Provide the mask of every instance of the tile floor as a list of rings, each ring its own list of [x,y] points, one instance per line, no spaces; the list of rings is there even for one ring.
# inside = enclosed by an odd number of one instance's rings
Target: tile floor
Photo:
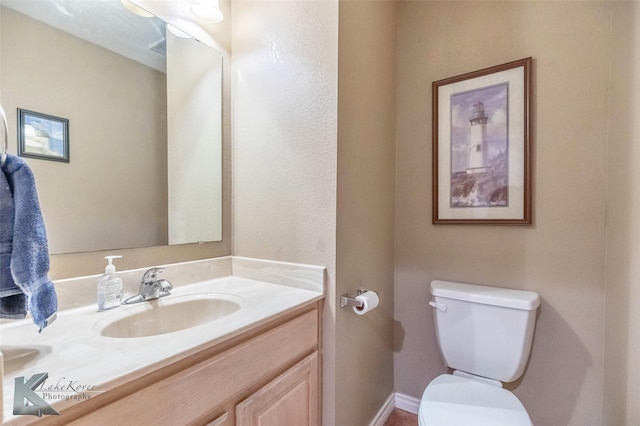
[[[390,416],[385,423],[384,426],[418,426],[418,419],[417,415],[410,413],[406,411],[395,408]]]

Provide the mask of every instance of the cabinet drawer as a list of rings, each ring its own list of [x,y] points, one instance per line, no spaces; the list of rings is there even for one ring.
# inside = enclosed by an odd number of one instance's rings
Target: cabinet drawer
[[[276,371],[290,365],[317,347],[318,329],[318,310],[313,310],[302,315],[258,336],[186,369],[176,374],[99,409],[71,423],[75,425],[94,425],[107,418],[110,424],[127,425],[151,424],[186,424],[196,421],[220,404],[244,391],[253,384],[263,381]]]

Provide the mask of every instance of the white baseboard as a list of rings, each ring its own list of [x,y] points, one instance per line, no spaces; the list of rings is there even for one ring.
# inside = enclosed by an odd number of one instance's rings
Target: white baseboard
[[[418,414],[419,411],[420,399],[399,393],[395,393],[394,403],[395,407],[414,414]]]
[[[395,399],[395,393],[391,393],[384,403],[372,421],[369,426],[384,426],[384,424],[391,414],[395,407],[394,403]]]
[[[384,426],[384,424],[391,414],[394,408],[397,408],[414,414],[418,414],[419,408],[420,400],[400,393],[392,393],[384,403],[372,421],[369,426]]]

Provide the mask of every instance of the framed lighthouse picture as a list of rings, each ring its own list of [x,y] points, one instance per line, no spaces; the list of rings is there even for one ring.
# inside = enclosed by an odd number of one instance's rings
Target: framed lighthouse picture
[[[433,224],[475,224],[528,225],[532,224],[530,128],[531,72],[532,57],[433,82]]]

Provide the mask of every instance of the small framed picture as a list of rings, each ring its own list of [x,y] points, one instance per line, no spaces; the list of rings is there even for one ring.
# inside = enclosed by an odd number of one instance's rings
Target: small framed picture
[[[18,156],[50,160],[55,161],[66,162],[70,162],[69,149],[69,120],[41,113],[18,108]]]
[[[532,224],[530,129],[531,69],[532,57],[437,81],[432,83],[433,123],[433,224],[475,224],[528,225]]]

